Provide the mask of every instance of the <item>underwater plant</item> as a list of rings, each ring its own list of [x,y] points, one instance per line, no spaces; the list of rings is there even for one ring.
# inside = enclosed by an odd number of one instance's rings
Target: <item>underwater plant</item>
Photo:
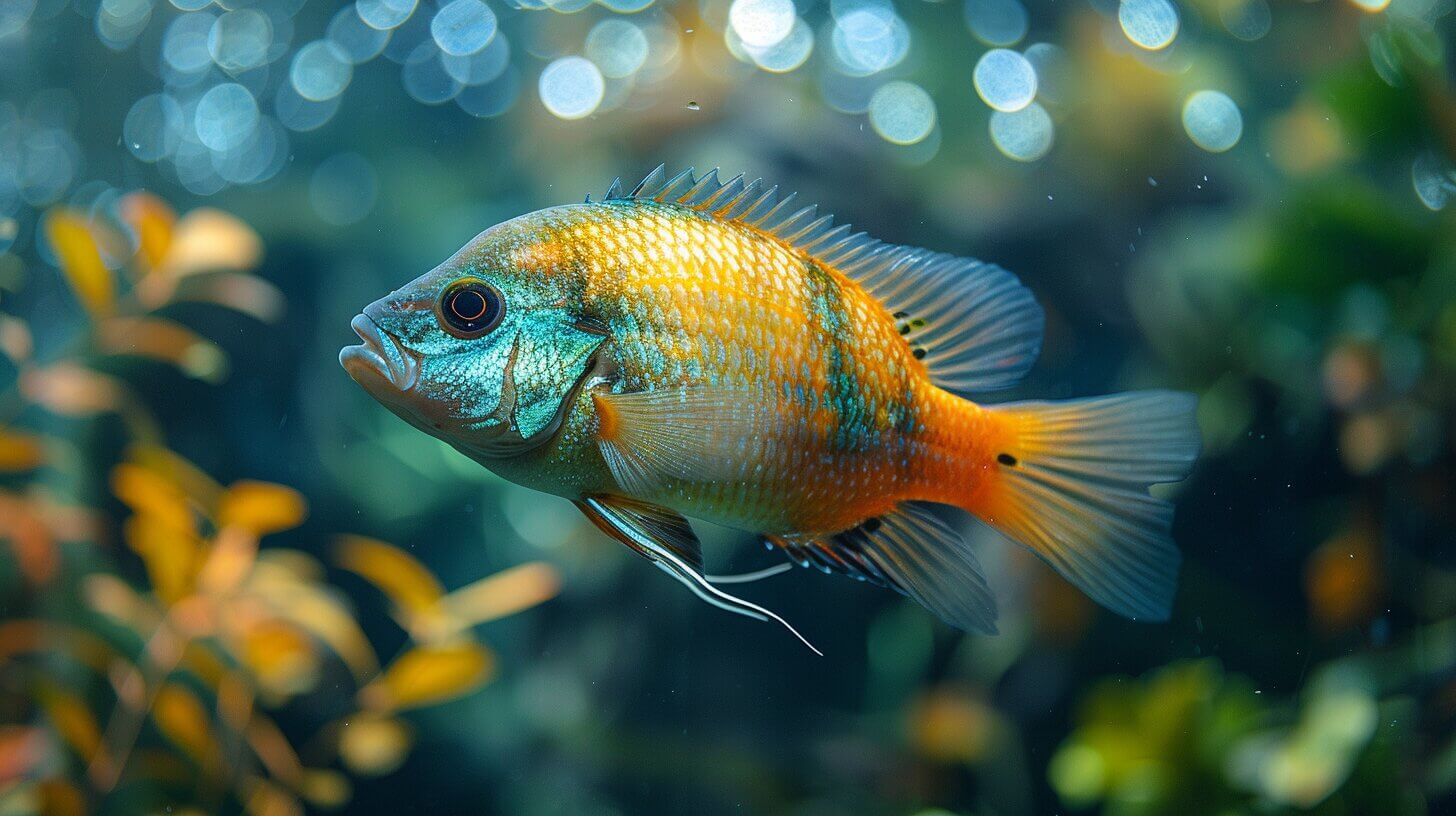
[[[334,808],[348,800],[351,786],[344,772],[376,776],[396,769],[409,751],[412,731],[402,714],[473,692],[496,672],[494,653],[474,634],[475,625],[520,611],[555,595],[557,578],[551,567],[532,562],[448,592],[414,558],[383,541],[344,535],[334,545],[336,564],[375,585],[390,601],[407,643],[382,663],[345,597],[328,582],[324,565],[301,550],[268,545],[267,539],[303,524],[308,507],[305,497],[284,485],[245,479],[223,486],[165,445],[165,436],[114,361],[142,357],[214,383],[223,380],[227,360],[219,347],[168,315],[178,302],[206,302],[266,321],[276,318],[284,303],[274,286],[251,273],[261,257],[261,242],[245,224],[217,210],[197,209],[178,218],[158,197],[134,192],[88,214],[57,208],[45,218],[49,245],[77,303],[84,307],[79,320],[36,344],[22,316],[0,317],[4,351],[11,363],[0,442],[0,542],[5,543],[4,620],[0,624],[0,798],[7,812],[81,813],[194,808],[270,814],[300,813],[303,802]],[[99,425],[109,413],[119,417],[124,431],[118,461],[108,469],[105,450],[77,447],[78,426]],[[305,740],[270,713],[310,696],[332,715]],[[99,469],[106,491],[90,489]]]

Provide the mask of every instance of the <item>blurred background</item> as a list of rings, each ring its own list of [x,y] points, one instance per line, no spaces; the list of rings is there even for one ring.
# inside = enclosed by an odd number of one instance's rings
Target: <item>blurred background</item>
[[[1456,808],[1456,113],[1452,0],[449,0],[0,0],[0,814],[397,813],[622,814],[1437,814]],[[1000,637],[963,636],[894,593],[801,569],[742,589],[785,616],[826,652],[820,659],[777,628],[717,612],[598,532],[564,502],[510,485],[391,416],[345,377],[335,357],[360,306],[429,269],[490,224],[638,179],[658,163],[766,177],[881,238],[991,260],[1019,273],[1049,312],[1043,361],[1010,398],[1059,398],[1154,386],[1196,391],[1206,451],[1192,479],[1170,488],[1185,565],[1171,622],[1137,625],[1099,610],[1031,557],[966,520],[1003,611]],[[704,529],[711,572],[752,571],[779,559],[732,531]]]

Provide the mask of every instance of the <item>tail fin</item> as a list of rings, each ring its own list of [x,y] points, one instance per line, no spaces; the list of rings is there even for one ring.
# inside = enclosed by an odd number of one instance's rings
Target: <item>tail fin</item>
[[[987,408],[999,421],[1008,449],[998,452],[990,482],[979,486],[968,510],[1035,553],[1101,605],[1132,619],[1166,620],[1170,613],[1181,556],[1170,539],[1173,505],[1149,494],[1149,485],[1185,479],[1199,451],[1200,439],[1194,416],[1196,401],[1193,395],[1168,391],[1148,391],[1061,402],[1023,402]]]

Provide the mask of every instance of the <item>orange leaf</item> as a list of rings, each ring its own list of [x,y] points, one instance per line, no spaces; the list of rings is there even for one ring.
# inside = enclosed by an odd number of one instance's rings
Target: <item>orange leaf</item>
[[[229,593],[235,590],[250,574],[256,561],[258,544],[256,537],[237,527],[225,527],[214,537],[211,550],[199,571],[198,586],[202,591],[216,595]]]
[[[21,380],[22,393],[31,401],[59,415],[75,417],[86,417],[100,412],[116,410],[121,404],[123,391],[119,383],[111,377],[73,363],[61,362],[43,369],[24,371]]]
[[[93,317],[105,316],[111,312],[115,297],[115,286],[111,272],[106,267],[86,219],[66,209],[55,209],[45,219],[45,232],[61,270],[78,298]]]
[[[409,727],[398,719],[361,712],[345,722],[340,738],[339,752],[342,762],[354,773],[362,775],[383,775],[397,769],[404,759],[412,743],[412,735]]]
[[[276,322],[283,313],[285,302],[283,293],[270,282],[253,275],[234,272],[221,272],[207,275],[189,277],[177,286],[171,301],[187,301],[211,303],[246,314],[262,322],[269,323]]]
[[[117,317],[104,320],[98,328],[96,339],[98,349],[105,354],[120,356],[138,356],[170,364],[188,376],[212,383],[222,382],[227,372],[227,357],[220,347],[189,329],[170,320],[150,317]]]
[[[32,435],[13,433],[0,429],[0,472],[15,472],[32,470],[44,462],[44,450],[39,438]]]
[[[33,339],[30,331],[26,323],[20,319],[8,316],[0,316],[0,351],[17,365],[30,359],[33,349]]]
[[[203,272],[224,271],[249,271],[257,266],[262,257],[262,244],[257,234],[247,225],[232,215],[210,208],[199,208],[188,213],[176,223],[172,242],[160,270],[174,278]]]
[[[480,580],[448,594],[443,601],[447,614],[468,626],[508,616],[543,602],[555,596],[559,590],[560,580],[555,568],[541,562],[534,562],[517,566]]]
[[[217,758],[216,747],[212,737],[208,710],[191,690],[179,684],[169,683],[159,690],[154,700],[151,713],[158,730],[201,766],[211,767]]]
[[[283,485],[251,480],[242,480],[232,484],[220,499],[217,514],[218,527],[235,526],[261,536],[293,528],[302,523],[307,514],[306,502],[300,493]]]
[[[172,241],[173,229],[177,219],[176,214],[168,204],[156,195],[143,191],[136,191],[121,198],[118,205],[120,217],[132,230],[137,238],[138,256],[146,272],[154,271],[161,265]]]
[[[338,554],[340,566],[357,574],[374,584],[406,615],[428,615],[436,612],[444,590],[434,576],[418,561],[400,549],[381,541],[360,536],[340,536]]]
[[[21,572],[32,585],[37,586],[47,583],[54,574],[59,565],[59,555],[53,535],[44,520],[25,499],[0,492],[0,539],[8,539]]]
[[[475,642],[450,646],[421,646],[403,653],[388,667],[382,676],[361,690],[360,698],[366,707],[375,710],[397,710],[432,704],[470,693],[485,683],[493,668],[493,657],[485,647]]]

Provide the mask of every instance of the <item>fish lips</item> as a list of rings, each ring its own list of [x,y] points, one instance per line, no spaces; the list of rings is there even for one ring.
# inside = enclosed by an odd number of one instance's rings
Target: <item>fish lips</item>
[[[420,363],[417,357],[390,334],[384,331],[365,313],[352,318],[351,327],[361,340],[362,344],[344,347],[339,354],[340,364],[358,384],[377,396],[392,391],[399,395],[409,392],[419,380]]]

